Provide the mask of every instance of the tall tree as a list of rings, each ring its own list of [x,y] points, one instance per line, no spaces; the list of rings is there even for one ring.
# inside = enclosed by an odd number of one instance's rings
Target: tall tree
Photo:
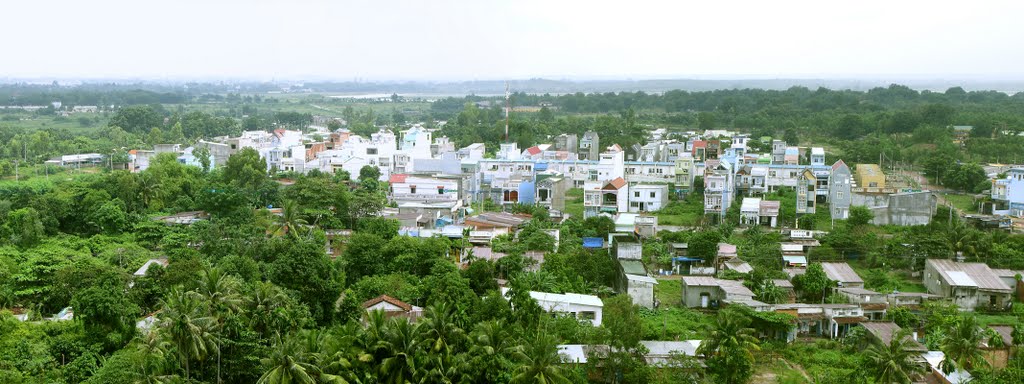
[[[923,372],[923,367],[916,361],[914,352],[909,351],[913,340],[909,338],[909,331],[904,330],[893,335],[889,343],[885,344],[878,342],[872,343],[865,352],[867,367],[875,383],[883,384],[906,383],[911,383],[913,376]]]
[[[753,335],[754,329],[746,327],[752,322],[749,318],[738,313],[720,312],[715,326],[698,348],[697,353],[705,356],[709,371],[716,376],[716,382],[731,384],[745,383],[751,377],[753,370],[754,357],[753,352],[760,350],[757,339]]]

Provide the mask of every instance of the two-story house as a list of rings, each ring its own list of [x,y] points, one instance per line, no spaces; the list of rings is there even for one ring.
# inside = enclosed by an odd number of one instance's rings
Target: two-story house
[[[1024,219],[1024,168],[1015,168],[1008,171],[1006,177],[1002,179],[996,179],[992,181],[991,197],[995,204],[993,211],[994,214],[1003,214]]]
[[[839,220],[846,220],[849,216],[849,211],[852,200],[851,192],[852,180],[852,175],[850,169],[842,160],[838,160],[832,166],[832,170],[829,177],[828,199],[831,212],[831,218]]]

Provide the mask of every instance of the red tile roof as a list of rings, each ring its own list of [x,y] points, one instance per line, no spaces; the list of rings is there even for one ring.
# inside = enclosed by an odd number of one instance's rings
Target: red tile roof
[[[536,155],[542,152],[540,148],[537,146],[532,146],[527,149],[527,152],[532,155]]]
[[[391,174],[389,178],[389,183],[404,183],[408,175],[404,174]]]
[[[363,308],[368,308],[372,306],[382,302],[386,302],[401,308],[405,311],[408,312],[412,310],[412,305],[406,303],[402,301],[387,295],[381,295],[377,297],[367,301],[362,304]]]
[[[603,190],[616,190],[620,189],[624,186],[626,185],[626,181],[621,177],[619,177],[609,182],[604,186]]]

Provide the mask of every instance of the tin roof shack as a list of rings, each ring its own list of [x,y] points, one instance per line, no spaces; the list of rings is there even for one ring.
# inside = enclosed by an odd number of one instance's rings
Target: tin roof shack
[[[973,310],[980,307],[1000,310],[1008,308],[1011,303],[1011,290],[985,263],[961,263],[943,259],[930,259],[926,261],[923,281],[929,292],[950,299],[962,309]]]
[[[632,235],[625,235],[618,234],[610,236],[612,251],[611,255],[616,259],[623,260],[642,260],[642,246],[640,242],[635,239]]]
[[[906,307],[912,311],[919,311],[927,301],[939,299],[941,297],[939,296],[927,293],[907,292],[895,292],[887,295],[887,301],[890,307]]]
[[[775,286],[783,290],[786,294],[785,303],[795,303],[796,299],[796,295],[795,288],[792,282],[788,280],[784,279],[773,279],[772,281]]]
[[[560,294],[542,292],[530,291],[529,294],[545,312],[569,315],[578,319],[590,321],[595,326],[600,326],[602,321],[603,302],[599,297],[595,296],[570,293]],[[510,288],[500,288],[504,297],[508,298]]]
[[[652,309],[658,306],[655,296],[654,288],[659,282],[655,279],[646,275],[637,275],[627,273],[623,275],[626,281],[625,287],[625,291],[630,297],[635,305],[639,305],[645,308]]]
[[[681,278],[682,304],[687,307],[694,308],[717,308],[726,302],[752,302],[756,304],[766,305],[754,300],[754,293],[744,286],[741,281],[719,279],[705,276],[685,276]]]
[[[856,304],[814,304],[795,303],[791,304],[777,304],[773,307],[776,312],[788,313],[797,317],[797,334],[807,336],[827,336],[834,339],[845,336],[851,328],[865,321],[861,307]]]
[[[486,212],[465,218],[465,225],[471,227],[476,231],[489,231],[502,234],[509,233],[513,233],[527,221],[532,217],[529,215],[515,214],[500,212]]]
[[[858,287],[837,288],[836,293],[847,298],[851,304],[857,304],[861,306],[865,317],[872,321],[883,320],[888,308],[888,303],[884,294]]]
[[[891,322],[867,322],[860,325],[873,337],[884,345],[889,345],[895,336],[899,334],[903,330],[899,326]],[[914,334],[908,334],[903,337],[909,341],[905,351],[911,352],[917,355],[915,360],[921,363],[925,360],[919,355],[927,352],[927,348],[914,339]]]
[[[824,271],[829,280],[835,281],[839,287],[849,288],[856,287],[863,287],[864,283],[857,273],[845,262],[822,262],[821,264]]]

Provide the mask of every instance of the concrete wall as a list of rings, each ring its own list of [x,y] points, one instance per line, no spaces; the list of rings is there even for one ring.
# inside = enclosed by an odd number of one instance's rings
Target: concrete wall
[[[717,287],[700,286],[692,287],[687,287],[684,283],[682,286],[682,302],[684,306],[692,308],[701,306],[701,294],[706,293],[710,296],[709,305],[710,307],[710,301],[721,300],[721,290]]]
[[[642,306],[649,309],[653,309],[655,297],[654,294],[654,285],[652,284],[640,281],[628,281],[628,287],[627,292],[634,304]],[[698,298],[698,306],[699,304],[699,296]]]
[[[937,199],[931,192],[922,192],[887,194],[863,194],[857,193],[853,194],[852,205],[867,206],[875,216],[872,223],[876,225],[898,225],[902,226],[927,225],[936,211]]]

